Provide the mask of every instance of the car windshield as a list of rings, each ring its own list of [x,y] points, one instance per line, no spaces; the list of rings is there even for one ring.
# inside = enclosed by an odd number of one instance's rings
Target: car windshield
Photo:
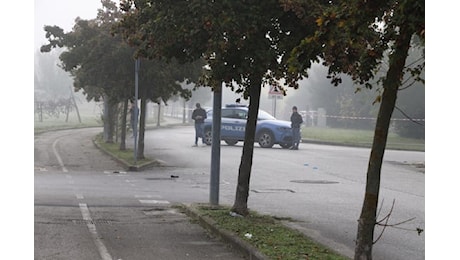
[[[275,120],[275,117],[274,117],[268,113],[262,110],[259,110],[258,116],[258,120]]]
[[[275,120],[277,119],[268,113],[262,110],[259,110],[258,116],[258,120]],[[212,118],[212,109],[211,109],[207,111],[207,116],[208,118]]]

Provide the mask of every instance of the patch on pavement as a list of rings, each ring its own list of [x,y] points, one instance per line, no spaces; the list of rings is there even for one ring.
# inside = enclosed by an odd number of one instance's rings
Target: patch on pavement
[[[335,181],[319,180],[292,180],[290,181],[296,183],[313,184],[337,184],[340,183]]]
[[[102,224],[111,225],[113,221],[114,220],[102,219],[86,220],[82,219],[73,219],[70,221],[74,224],[83,224],[85,225],[89,223],[89,224],[100,225]]]
[[[115,175],[123,174],[127,174],[127,173],[126,171],[114,170],[107,170],[103,172],[105,173],[103,174],[117,174]]]
[[[295,193],[295,191],[290,189],[252,189],[251,191],[255,193],[280,193],[284,192]]]
[[[48,170],[44,167],[34,166],[34,171],[38,171],[43,172]]]
[[[175,177],[154,177],[144,178],[147,180],[151,180],[155,181],[156,180],[174,180],[179,177],[177,177],[173,175],[170,175]]]
[[[177,210],[173,208],[167,207],[157,207],[155,208],[154,208],[142,210],[144,214],[152,216],[160,216],[172,214],[175,215],[175,214],[179,214]]]

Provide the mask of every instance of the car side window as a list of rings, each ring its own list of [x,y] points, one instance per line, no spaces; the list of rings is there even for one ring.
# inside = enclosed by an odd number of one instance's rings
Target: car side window
[[[243,110],[238,110],[237,113],[237,117],[238,119],[242,119],[246,120],[247,118],[247,112]]]
[[[221,113],[221,117],[224,118],[235,118],[234,111],[231,109],[222,109]]]

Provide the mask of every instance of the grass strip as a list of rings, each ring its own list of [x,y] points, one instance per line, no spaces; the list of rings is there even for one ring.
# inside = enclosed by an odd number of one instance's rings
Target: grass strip
[[[296,260],[302,259],[315,260],[343,260],[349,259],[336,253],[326,247],[316,243],[302,234],[301,232],[291,229],[282,224],[279,220],[272,216],[258,214],[257,212],[251,211],[249,215],[245,217],[230,215],[230,207],[222,206],[217,207],[203,206],[198,206],[197,208],[201,215],[213,219],[220,228],[233,233],[253,246],[265,255],[271,259]]]
[[[338,143],[346,145],[353,145],[365,147],[371,147],[374,136],[374,131],[372,130],[343,129],[336,128],[302,127],[302,132],[301,134],[303,139],[318,141]],[[425,140],[423,139],[407,138],[401,137],[395,133],[389,132],[386,149],[393,149],[407,150],[420,151],[425,151]]]
[[[102,134],[98,134],[95,139],[96,144],[102,149],[104,150],[110,154],[114,157],[123,161],[129,166],[142,165],[150,163],[153,163],[154,161],[148,158],[140,159],[139,158],[136,162],[134,159],[134,153],[133,149],[130,149],[120,150],[120,144],[118,143],[107,143],[103,141],[103,139]]]

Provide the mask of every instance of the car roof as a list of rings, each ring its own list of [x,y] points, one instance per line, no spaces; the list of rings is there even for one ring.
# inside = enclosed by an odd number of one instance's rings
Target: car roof
[[[248,105],[240,104],[227,104],[226,103],[225,108],[230,108],[241,107],[248,108]]]

